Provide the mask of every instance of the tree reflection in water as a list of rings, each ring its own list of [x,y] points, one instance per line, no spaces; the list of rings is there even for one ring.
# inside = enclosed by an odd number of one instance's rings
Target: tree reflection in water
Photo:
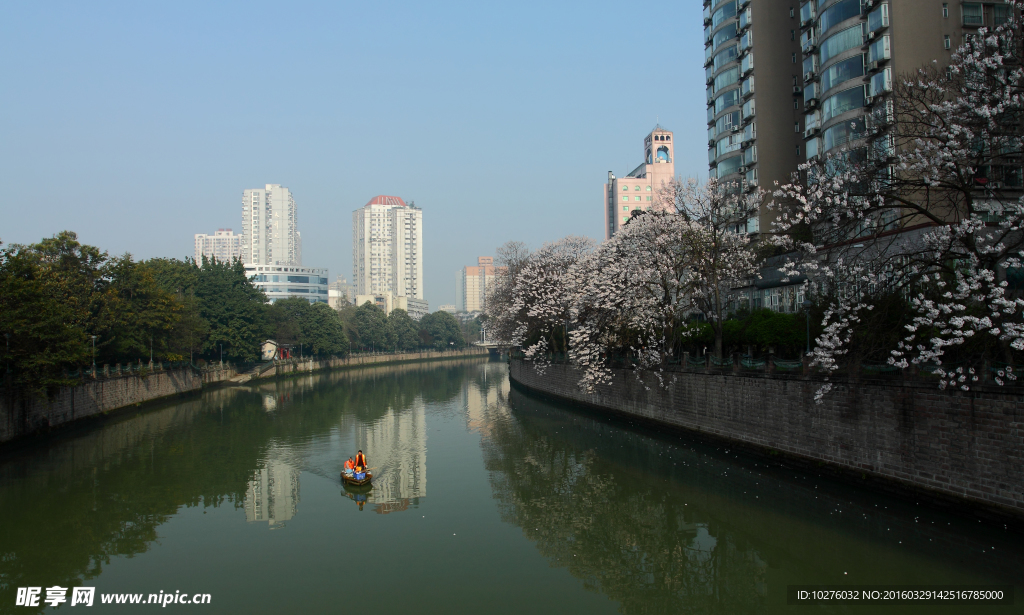
[[[553,566],[564,567],[589,588],[619,602],[623,613],[757,613],[786,611],[786,585],[847,582],[915,584],[1020,583],[1011,571],[1024,569],[1024,545],[1019,537],[900,501],[752,458],[737,459],[733,451],[596,418],[591,412],[548,403],[513,389],[478,412],[485,462],[503,520],[519,527]],[[900,607],[875,608],[873,612],[902,612]]]
[[[343,371],[258,384],[251,387],[214,389],[188,401],[177,400],[137,414],[127,415],[28,444],[0,459],[0,604],[13,606],[18,586],[76,586],[99,576],[114,557],[145,553],[157,538],[157,529],[184,507],[254,506],[244,512],[254,520],[274,521],[302,513],[298,503],[298,470],[308,471],[337,480],[344,458],[315,459],[311,443],[354,425],[368,424],[426,401],[449,401],[461,392],[463,380],[472,377],[472,361],[415,364]],[[258,511],[251,489],[268,490],[270,472],[288,478],[285,502],[278,512],[261,505]],[[389,503],[396,511],[403,503]]]
[[[619,602],[623,613],[742,613],[762,611],[766,596],[765,574],[767,566],[756,550],[730,534],[713,535],[707,522],[696,518],[681,492],[666,487],[662,478],[650,475],[628,458],[618,460],[604,456],[599,446],[588,446],[586,439],[599,436],[560,412],[521,408],[539,404],[514,390],[510,393],[514,416],[503,406],[492,406],[489,434],[484,440],[485,461],[504,521],[518,525],[553,566],[565,567],[589,588]]]

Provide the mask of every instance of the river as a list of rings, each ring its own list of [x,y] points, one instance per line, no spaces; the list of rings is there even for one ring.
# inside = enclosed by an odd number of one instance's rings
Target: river
[[[154,605],[101,604],[101,594],[209,595],[210,605],[168,604],[170,611],[233,613],[709,613],[969,613],[981,607],[881,605],[787,606],[787,586],[801,584],[1015,584],[1015,604],[984,607],[986,613],[1024,613],[1024,538],[1006,529],[855,487],[686,437],[635,427],[534,398],[510,387],[506,365],[481,359],[343,371],[241,387],[221,388],[31,442],[0,456],[0,612],[76,611],[69,601],[57,607],[14,607],[20,587],[64,587],[96,587],[90,613],[153,611]],[[346,458],[362,448],[376,472],[370,492],[343,488],[337,475]]]

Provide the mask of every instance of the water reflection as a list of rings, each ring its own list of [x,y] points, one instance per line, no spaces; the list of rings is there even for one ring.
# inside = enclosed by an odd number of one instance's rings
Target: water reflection
[[[300,471],[288,464],[272,458],[265,466],[256,470],[248,484],[245,500],[245,513],[247,522],[268,522],[269,528],[274,529],[281,527],[296,514],[299,500],[299,489]]]
[[[194,398],[76,430],[6,454],[0,461],[0,605],[13,605],[17,586],[79,586],[99,576],[114,557],[143,554],[158,538],[158,528],[184,508],[235,508],[246,522],[265,523],[272,529],[284,527],[300,513],[300,477],[306,473],[336,483],[344,460],[358,448],[381,447],[371,460],[383,470],[380,492],[369,496],[381,513],[413,505],[425,495],[426,471],[425,402],[452,400],[460,393],[462,380],[472,377],[466,366],[480,361],[455,361],[443,364],[417,364],[312,375],[250,387],[214,389]]]
[[[1020,583],[1019,571],[1024,569],[1024,545],[1018,536],[881,496],[845,487],[820,477],[767,466],[761,459],[740,459],[736,453],[589,418],[586,412],[567,410],[512,390],[503,404],[501,390],[475,390],[468,423],[481,433],[485,463],[503,520],[519,527],[552,565],[565,568],[589,588],[619,602],[622,613],[760,613],[785,611],[785,585],[803,583],[879,583],[913,584]],[[874,608],[872,612],[901,612],[902,607]]]

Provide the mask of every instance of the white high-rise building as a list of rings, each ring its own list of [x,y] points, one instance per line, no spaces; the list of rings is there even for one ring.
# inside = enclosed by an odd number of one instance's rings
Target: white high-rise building
[[[242,239],[240,235],[235,235],[230,228],[226,229],[222,228],[217,230],[214,235],[200,234],[194,234],[194,253],[195,261],[201,264],[203,255],[208,259],[216,258],[219,262],[230,262],[237,258],[242,258],[241,243]]]
[[[243,224],[241,245],[242,259],[246,264],[263,265],[301,266],[301,239],[297,226],[297,209],[294,198],[288,188],[273,184],[268,184],[262,189],[248,189],[243,192],[242,215]]]
[[[400,197],[380,195],[372,199],[363,207],[353,212],[353,280],[356,295],[388,295],[423,300],[422,266],[422,211],[412,203],[406,204]]]

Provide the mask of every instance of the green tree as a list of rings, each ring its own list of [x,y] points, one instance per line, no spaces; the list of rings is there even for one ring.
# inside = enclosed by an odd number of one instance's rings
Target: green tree
[[[180,317],[181,305],[176,302],[174,296],[158,285],[151,270],[142,263],[135,262],[130,254],[111,260],[108,267],[109,282],[97,298],[98,310],[93,329],[102,341],[100,357],[104,362],[114,362],[121,358],[138,359],[150,356],[150,352],[158,359],[167,358],[170,335]]]
[[[209,334],[203,346],[204,353],[211,357],[219,356],[220,344],[223,344],[225,358],[248,362],[256,361],[260,355],[260,344],[266,339],[267,329],[265,314],[266,295],[251,283],[241,262],[226,263],[204,259],[200,268],[195,294],[200,304],[200,314],[209,325]]]
[[[347,353],[349,346],[342,322],[337,312],[324,303],[315,303],[308,308],[301,324],[303,342],[309,353],[319,357],[342,356]]]
[[[422,317],[419,324],[421,330],[420,337],[434,347],[438,349],[461,349],[466,345],[459,322],[452,314],[442,311],[438,311]]]
[[[11,386],[20,389],[37,390],[70,383],[62,374],[63,370],[89,364],[91,360],[91,346],[87,331],[87,313],[80,301],[91,304],[91,297],[78,297],[76,302],[63,301],[70,286],[61,286],[59,276],[54,276],[31,247],[15,246],[0,250],[0,330],[5,336],[0,342],[4,344],[4,375],[9,375]]]
[[[386,331],[388,347],[403,351],[413,350],[420,347],[419,328],[416,322],[409,316],[407,311],[400,309],[395,309],[387,317]]]
[[[368,301],[362,305],[358,306],[354,315],[354,324],[359,336],[359,344],[363,350],[381,350],[387,347],[386,324],[387,320],[383,310]]]

